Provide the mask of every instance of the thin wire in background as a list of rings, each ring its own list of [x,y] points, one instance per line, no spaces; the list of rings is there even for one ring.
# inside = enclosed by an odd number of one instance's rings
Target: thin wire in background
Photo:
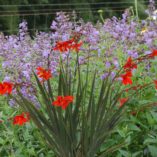
[[[14,14],[1,14],[0,17],[16,16],[26,16],[41,15],[48,15],[46,14],[52,15],[56,15],[56,11],[54,12],[40,12],[36,13],[38,12],[34,13],[36,12],[32,13],[20,13],[19,15],[19,12],[15,12]],[[87,11],[87,9],[81,11],[77,11],[75,10],[76,15],[78,12],[78,14],[81,13],[89,13],[93,12],[94,13],[98,13],[98,9],[93,9],[87,8],[91,10],[89,11]],[[113,12],[114,11],[118,12],[122,12],[127,8],[123,9],[108,9],[103,11],[106,12]],[[71,14],[74,10],[71,9],[71,11],[66,11],[67,14]],[[63,10],[59,10],[57,11],[61,11]]]
[[[98,13],[98,10],[101,9],[105,12],[125,12],[123,11],[129,7],[127,6],[122,6],[128,4],[133,4],[133,2],[101,2],[97,3],[70,3],[46,4],[37,4],[19,5],[0,5],[0,8],[6,8],[10,10],[0,10],[0,17],[11,17],[11,21],[13,22],[13,18],[18,16],[24,18],[31,16],[35,16],[33,18],[34,24],[33,29],[27,29],[31,31],[36,29],[36,17],[39,16],[45,16],[46,20],[46,27],[48,22],[47,20],[49,15],[56,15],[56,12],[63,11],[69,14],[71,14],[72,13],[74,9],[68,8],[56,9],[58,8],[47,8],[49,7],[58,6],[62,7],[71,6],[85,6],[85,8],[75,8],[75,12],[76,14],[89,13]],[[111,6],[106,7],[105,4],[121,4],[120,5],[119,7]],[[14,10],[11,10],[11,7],[16,7],[21,7],[18,11]],[[29,8],[32,7],[36,7],[31,10],[21,9],[23,7]],[[18,30],[14,30],[10,29],[12,30],[2,30],[5,32],[13,32]],[[39,29],[42,30],[49,30],[49,28],[42,28],[44,29]],[[140,2],[145,3],[149,2],[145,0],[144,1],[140,1]],[[91,7],[86,7],[86,5],[94,5]],[[39,8],[41,7],[47,7],[46,9],[44,8]],[[92,7],[95,5],[97,5],[96,7]],[[100,4],[101,6],[102,7],[98,7]],[[104,6],[101,5],[103,5],[104,3]],[[36,8],[37,6],[38,8]],[[12,29],[12,26],[11,27]]]
[[[36,24],[35,16],[39,16],[44,15],[46,16],[46,24],[47,22],[47,16],[52,15],[56,15],[56,12],[47,12],[43,13],[31,13],[19,14],[5,15],[0,15],[0,17],[11,17],[11,21],[13,17],[17,16],[24,17],[22,18],[29,16],[34,16],[34,25],[33,29],[28,29],[28,31],[30,31],[34,30],[35,32],[35,22]],[[98,13],[98,11],[96,10],[87,11],[83,10],[85,11],[76,11],[78,12],[75,11],[76,14],[89,13]],[[122,12],[125,10],[106,10],[106,12],[112,12],[113,11]],[[16,32],[19,30],[2,30],[5,32]],[[49,30],[49,28],[41,28],[43,29],[39,29],[42,30]],[[66,12],[67,14],[71,14],[73,12]]]
[[[93,3],[95,2],[91,3],[64,3],[50,4],[27,4],[13,5],[0,5],[0,7],[31,7],[29,6],[33,7],[31,6],[36,7],[43,6],[41,7],[46,6],[73,6],[73,5],[77,6],[81,6],[84,5],[82,6],[87,5],[95,5],[110,4],[133,4],[133,2],[129,1],[131,2],[101,2]],[[149,1],[145,0],[141,1],[143,0],[139,1],[140,2],[144,2],[142,3],[147,2]]]
[[[34,16],[34,24],[33,29],[27,29],[30,31],[34,30],[35,32],[35,28],[36,22],[35,17],[38,16],[45,15],[46,17],[46,22],[47,20],[47,16],[52,15],[56,15],[56,12],[60,11],[63,10],[61,11],[66,11],[66,13],[71,14],[73,10],[71,9],[43,9],[45,10],[41,9],[37,9],[39,10],[36,10],[32,13],[33,12],[29,13],[29,11],[25,10],[19,11],[21,12],[13,11],[7,11],[7,15],[5,10],[5,13],[4,11],[0,11],[0,17],[11,17],[11,21],[13,21],[13,17],[19,16],[23,18],[26,18],[28,16]],[[100,9],[99,7],[97,8],[77,8],[75,12],[77,13],[75,14],[91,13],[97,13],[98,9]],[[105,10],[105,12],[113,12],[113,11],[122,12],[125,10],[123,9],[114,9],[112,10],[112,8],[110,9]],[[12,30],[13,29],[9,30],[2,30],[5,32],[17,32],[17,30]],[[39,29],[42,30],[49,30],[49,28],[45,28],[43,29]],[[90,11],[87,10],[90,9]],[[27,13],[24,12],[28,11],[27,12]],[[38,12],[35,12],[36,11]]]
[[[49,11],[62,11],[60,10],[64,11],[68,11],[69,9],[69,11],[73,10],[75,9],[73,9],[69,8],[63,8],[61,9],[57,8],[59,9],[52,8],[50,9],[39,9],[25,10],[17,10],[19,11],[15,10],[0,10],[0,13],[16,13],[31,12],[39,12],[44,11],[42,12]],[[126,6],[114,7],[109,7],[111,6],[107,7],[100,7],[102,8],[99,7],[92,7],[80,8],[76,8],[75,10],[77,11],[78,10],[85,10],[92,9],[90,10],[94,9],[98,9],[97,10],[101,9],[101,8],[109,10],[107,9],[111,10],[112,9],[126,9]]]
[[[18,13],[23,12],[30,12],[30,10],[24,10],[19,9],[18,11],[12,10],[10,10],[11,8],[9,7],[15,7],[13,6],[20,7],[43,7],[47,6],[45,7],[54,6],[62,6],[62,9],[50,8],[52,9],[45,9],[45,8],[43,9],[39,8],[41,9],[36,9],[32,8],[31,12],[42,11],[54,11],[63,10],[61,11],[73,10],[69,8],[63,8],[63,6],[78,6],[82,5],[80,6],[89,5],[87,6],[92,5],[101,5],[101,6],[86,8],[75,8],[75,10],[90,9],[102,8],[102,4],[133,4],[133,2],[99,2],[97,3],[65,3],[49,4],[30,4],[26,5],[28,4],[22,5],[0,5],[0,7],[5,8],[9,8],[9,10],[1,10],[0,9],[0,13],[6,13],[10,12],[8,13],[20,12]],[[121,8],[119,9],[124,9],[129,6],[124,6],[120,5],[119,7],[117,6],[106,6],[108,7],[103,6],[104,10],[106,8],[114,9],[114,8],[116,9]],[[147,1],[139,1],[142,2],[149,2]]]

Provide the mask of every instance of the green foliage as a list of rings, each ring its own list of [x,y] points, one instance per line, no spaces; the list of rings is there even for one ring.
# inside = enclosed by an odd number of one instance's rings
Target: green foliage
[[[41,104],[41,109],[37,109],[31,101],[22,96],[22,94],[18,91],[18,97],[13,96],[14,99],[24,110],[29,112],[32,119],[41,132],[50,148],[52,149],[57,156],[62,157],[82,157],[94,157],[96,154],[100,157],[104,157],[106,153],[117,150],[120,147],[118,146],[111,148],[101,150],[100,148],[105,141],[106,141],[117,124],[122,114],[122,108],[115,107],[121,95],[120,93],[116,92],[112,92],[113,81],[108,78],[100,82],[96,82],[97,78],[97,72],[95,71],[94,75],[89,72],[89,64],[87,64],[87,69],[86,74],[83,74],[80,66],[78,62],[78,54],[77,59],[74,71],[65,65],[61,61],[61,64],[58,81],[58,85],[57,89],[53,89],[53,81],[41,84],[41,83],[35,73],[34,75],[39,89],[39,93],[38,97],[42,97]],[[52,103],[55,99],[54,95],[64,95],[62,96],[70,95],[74,96],[75,100],[73,104],[70,104],[66,110],[52,106]]]
[[[53,152],[46,147],[44,139],[40,136],[40,133],[38,129],[31,123],[23,127],[19,127],[12,125],[12,121],[11,118],[19,112],[21,112],[20,110],[14,109],[9,107],[4,100],[1,100],[0,111],[0,119],[4,120],[2,121],[4,122],[0,124],[0,132],[1,130],[0,139],[0,156],[3,157],[36,157],[37,155],[40,157],[51,157],[53,156]]]

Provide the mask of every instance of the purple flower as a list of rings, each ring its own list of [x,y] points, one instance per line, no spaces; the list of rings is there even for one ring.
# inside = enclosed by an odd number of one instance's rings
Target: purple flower
[[[132,50],[127,50],[128,55],[134,58],[138,58],[138,53],[136,51]]]
[[[9,103],[10,107],[14,107],[16,103],[13,99],[10,99],[8,103]]]
[[[115,72],[111,72],[111,78],[113,79],[116,75],[116,73]]]
[[[30,76],[30,72],[28,71],[23,71],[23,74],[26,79],[26,80],[30,80],[31,79]]]
[[[80,56],[79,59],[79,64],[84,64],[85,62],[85,58],[82,56]]]
[[[24,40],[25,39],[25,35],[26,35],[28,30],[27,23],[25,20],[23,22],[19,24],[19,40]]]
[[[7,76],[5,76],[3,80],[5,82],[11,82],[11,78]]]
[[[134,52],[131,56],[134,58],[138,58],[138,56],[139,56],[137,52]]]
[[[34,70],[39,66],[45,67],[50,69],[53,75],[54,76],[58,75],[59,60],[60,55],[55,51],[53,51],[53,48],[58,41],[65,41],[73,38],[77,34],[81,36],[77,39],[84,43],[80,50],[79,57],[79,64],[84,64],[89,56],[93,57],[89,59],[93,63],[95,58],[92,56],[96,56],[100,62],[97,64],[92,64],[93,68],[98,68],[100,74],[105,73],[101,76],[101,79],[105,79],[108,75],[107,68],[114,66],[115,68],[110,75],[111,80],[115,75],[115,71],[120,68],[119,63],[121,63],[121,56],[124,55],[124,58],[128,58],[128,55],[136,59],[141,52],[145,54],[149,54],[151,49],[156,48],[157,30],[157,23],[150,19],[140,22],[134,18],[130,17],[130,11],[126,10],[121,19],[114,17],[110,19],[105,20],[103,24],[100,23],[94,24],[90,22],[85,22],[81,19],[77,21],[76,15],[69,16],[69,15],[63,12],[59,12],[56,17],[52,22],[51,26],[52,32],[38,32],[33,36],[33,41],[28,32],[28,28],[26,20],[19,24],[19,31],[18,35],[13,35],[5,36],[4,34],[0,34],[0,56],[2,60],[2,73],[4,77],[4,80],[8,80],[12,82],[19,83],[25,83],[24,87],[21,88],[21,91],[24,96],[32,101],[37,106],[39,106],[39,103],[35,95],[36,95],[35,89],[33,87],[34,83],[32,77],[33,75],[32,70]],[[63,61],[67,62],[66,61],[68,54],[70,61],[73,56],[68,52],[62,55]],[[145,27],[149,30],[141,34],[141,30]],[[48,67],[48,55],[49,57],[49,67]],[[99,65],[104,67],[104,69],[99,67]],[[150,1],[151,5],[155,2]]]
[[[110,68],[111,67],[111,63],[107,61],[105,65],[106,65],[106,68]]]
[[[44,50],[43,53],[43,57],[48,58],[49,53],[50,55],[50,50]]]
[[[114,58],[113,63],[116,68],[120,67],[119,66],[118,59],[116,58]]]
[[[131,56],[132,56],[133,52],[132,50],[127,50],[128,55]]]
[[[145,51],[144,54],[147,55],[153,53],[150,51]]]
[[[102,80],[106,78],[108,75],[108,73],[104,73],[101,77]]]

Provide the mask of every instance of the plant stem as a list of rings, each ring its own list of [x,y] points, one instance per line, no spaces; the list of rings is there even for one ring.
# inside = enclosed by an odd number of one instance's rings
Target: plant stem
[[[138,5],[137,0],[135,0],[134,4],[135,2],[135,10],[137,19],[139,19],[138,12]]]

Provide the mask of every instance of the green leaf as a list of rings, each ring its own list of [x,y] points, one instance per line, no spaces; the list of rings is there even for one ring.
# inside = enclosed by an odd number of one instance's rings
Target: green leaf
[[[119,150],[120,153],[125,157],[131,157],[131,154],[127,151],[123,150]]]
[[[156,144],[157,144],[157,139],[156,138],[152,139],[153,138],[147,138],[149,139],[145,139],[143,144],[145,145]]]
[[[149,124],[152,125],[154,124],[154,119],[150,113],[146,112],[145,115],[146,113],[146,117]]]
[[[126,137],[125,131],[124,131],[120,129],[117,130],[117,131],[121,137]]]
[[[152,156],[153,157],[157,157],[157,146],[149,145],[148,148]]]
[[[157,113],[153,111],[150,111],[151,114],[156,122],[157,122]]]
[[[143,152],[141,151],[139,151],[134,153],[133,152],[132,157],[138,157],[143,155]]]
[[[138,127],[136,127],[138,126],[134,124],[130,124],[127,126],[131,129],[129,130],[138,131],[138,132],[142,130]]]
[[[2,144],[3,146],[4,141],[5,140],[0,137],[0,144]]]

